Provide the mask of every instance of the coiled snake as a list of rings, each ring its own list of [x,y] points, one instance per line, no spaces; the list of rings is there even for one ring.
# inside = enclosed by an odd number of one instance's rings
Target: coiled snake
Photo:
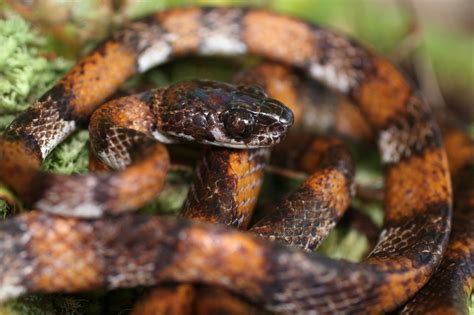
[[[49,213],[34,211],[0,222],[0,301],[31,292],[74,292],[102,287],[113,288],[155,284],[168,281],[204,283],[223,286],[273,311],[300,313],[320,312],[375,313],[391,310],[408,300],[425,284],[440,262],[448,242],[451,216],[451,187],[447,159],[439,130],[428,107],[397,70],[388,61],[346,37],[296,19],[261,10],[234,8],[179,8],[160,12],[148,18],[131,23],[78,63],[63,79],[11,125],[2,139],[0,155],[0,178],[28,202]],[[219,115],[226,125],[212,131],[206,127],[217,126],[215,120],[160,114],[160,100],[173,100],[181,108],[186,107],[178,93],[160,92],[129,97],[115,102],[117,116],[122,115],[120,107],[135,106],[144,108],[142,116],[156,115],[154,123],[131,121],[124,114],[113,122],[119,122],[118,128],[97,111],[90,125],[101,135],[93,148],[101,159],[120,169],[133,160],[132,165],[120,172],[62,178],[36,171],[41,162],[54,147],[90,117],[94,110],[129,77],[175,57],[189,54],[212,55],[254,54],[302,69],[311,77],[348,96],[356,103],[375,132],[386,175],[385,220],[377,246],[363,263],[355,264],[301,252],[229,228],[179,219],[131,215],[107,216],[92,221],[55,215],[50,213],[91,217],[128,210],[146,202],[159,191],[168,162],[165,147],[139,135],[145,133],[165,142],[176,135],[213,143],[218,138],[234,134],[231,145],[252,144],[252,140],[274,143],[285,135],[293,116],[276,101],[261,102],[262,93],[257,89],[236,89],[235,94],[260,105],[262,115],[256,116],[238,100],[217,96],[231,87],[217,87],[207,82],[205,92],[185,94],[194,99],[237,105],[224,115]],[[259,233],[272,239],[285,239],[286,226],[273,230],[262,223]],[[308,196],[319,181],[310,182],[311,178],[294,193],[298,196]],[[119,182],[139,183],[147,181],[140,189],[133,185],[117,186],[113,192],[105,189]],[[158,129],[166,121],[184,128],[179,131]],[[148,182],[139,169],[156,170],[156,177]],[[68,191],[82,189],[81,199],[68,198]],[[141,193],[153,182],[159,182],[149,195]],[[338,178],[337,167],[329,163],[327,170]],[[246,224],[246,218],[237,217],[229,223]],[[294,244],[305,247],[298,237],[290,238]],[[207,132],[195,136],[196,125]],[[254,130],[247,126],[260,126],[264,121],[266,128]],[[177,92],[183,87],[196,84],[190,81],[178,86]],[[290,200],[286,205],[293,210],[296,200]],[[340,177],[341,183],[351,176],[350,172]],[[116,139],[122,140],[120,146],[109,145]],[[145,152],[141,157],[131,152]],[[332,210],[346,205],[332,205]],[[342,183],[337,190],[346,191]]]

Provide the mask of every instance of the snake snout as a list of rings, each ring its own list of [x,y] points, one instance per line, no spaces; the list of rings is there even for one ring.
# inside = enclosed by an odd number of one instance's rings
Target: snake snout
[[[284,125],[290,127],[293,123],[294,121],[294,117],[293,112],[288,108],[284,108],[279,118],[279,122]]]
[[[289,108],[279,101],[272,99],[267,99],[265,103],[261,106],[261,110],[260,114],[265,118],[260,119],[261,123],[268,126],[269,129],[273,132],[280,132],[286,134],[289,128],[293,125],[294,119],[294,115],[290,108]]]

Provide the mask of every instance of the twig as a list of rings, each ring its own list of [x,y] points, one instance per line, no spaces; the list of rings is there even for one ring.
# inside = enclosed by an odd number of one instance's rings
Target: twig
[[[298,181],[304,180],[309,176],[303,172],[301,172],[288,169],[276,166],[270,165],[264,169],[268,172],[274,174],[294,180],[300,180]]]
[[[378,188],[365,185],[357,184],[356,185],[356,196],[363,201],[368,202],[383,202],[384,196],[384,191],[382,188]]]

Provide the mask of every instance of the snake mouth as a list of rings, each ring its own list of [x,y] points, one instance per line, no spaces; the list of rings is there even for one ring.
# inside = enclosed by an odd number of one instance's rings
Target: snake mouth
[[[243,143],[240,143],[236,141],[237,142],[229,142],[224,144],[220,144],[219,146],[224,148],[235,149],[253,149],[262,148],[262,145],[255,145]],[[211,141],[205,140],[204,141],[203,139],[202,144],[208,145],[212,145],[215,146],[215,143]]]
[[[273,146],[281,142],[286,136],[287,132],[276,131],[272,132],[269,132],[262,134],[257,135],[250,140],[248,139],[244,140],[228,139],[224,142],[223,140],[218,142],[204,139],[200,141],[203,144],[217,146],[226,148],[237,149],[253,149],[269,147]]]

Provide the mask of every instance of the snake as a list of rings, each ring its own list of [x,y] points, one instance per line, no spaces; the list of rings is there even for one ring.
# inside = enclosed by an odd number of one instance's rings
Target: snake
[[[461,127],[440,117],[443,138],[448,156],[450,171],[454,187],[454,210],[450,240],[446,252],[438,269],[430,279],[427,285],[420,290],[411,301],[397,312],[403,314],[469,314],[468,305],[470,304],[469,299],[472,293],[472,285],[474,277],[474,235],[471,227],[474,222],[474,207],[473,200],[474,187],[472,183],[474,156],[474,143],[465,130]],[[323,130],[332,129],[332,132],[349,139],[354,142],[367,142],[373,140],[374,134],[359,109],[346,99],[339,100],[334,99],[335,106],[328,108],[326,113],[334,124],[319,126]]]
[[[473,198],[474,186],[472,185],[474,156],[474,144],[468,133],[459,126],[440,118],[443,134],[443,138],[448,156],[450,171],[454,185],[454,213],[452,223],[452,230],[447,250],[439,267],[426,286],[419,291],[412,300],[399,310],[399,314],[469,314],[468,308],[474,276],[474,235],[471,227],[474,222],[473,209]],[[373,139],[373,133],[359,109],[345,99],[341,100],[334,100],[336,104],[325,113],[330,116],[334,125],[319,126],[322,129],[333,128],[333,132],[356,142],[367,142]]]
[[[443,133],[450,164],[450,171],[455,179],[455,198],[456,202],[452,233],[447,251],[439,268],[424,288],[418,292],[414,299],[401,310],[401,314],[439,313],[468,314],[469,295],[472,290],[473,264],[473,237],[470,227],[474,221],[472,217],[472,164],[474,160],[474,145],[464,131],[446,127]],[[195,287],[185,284],[177,287],[171,286],[161,286],[147,295],[134,307],[132,314],[191,314],[193,310],[199,314],[212,314],[221,312],[229,314],[261,314],[262,310],[230,293],[207,287]],[[308,95],[295,96],[293,92],[298,88],[293,70],[278,64],[268,62],[246,69],[237,75],[237,81],[253,84],[257,83],[270,91],[270,95],[284,101],[293,112],[299,113]],[[272,164],[295,170],[311,164],[298,162],[317,159],[318,154],[327,154],[330,150],[320,143],[329,144],[339,143],[333,139],[317,137],[316,141],[307,133],[294,132],[273,150]],[[367,141],[372,137],[370,130],[357,108],[343,100],[333,108],[331,114],[335,116],[334,124],[338,132],[351,137],[353,141]],[[316,234],[321,241],[334,226],[323,223],[335,223],[340,217],[324,217],[324,212],[321,208],[314,211],[306,211],[302,214],[289,210],[281,212],[290,216],[285,218],[271,215],[266,217],[274,221],[272,227],[275,235],[282,237],[281,243],[306,249],[296,242],[292,242],[291,233],[279,233],[278,229],[282,221],[302,218],[309,222],[308,214],[321,214],[310,226],[323,226]],[[238,203],[218,209],[213,206],[214,201],[204,193],[198,208],[180,213],[183,217],[196,218],[205,221],[235,226],[234,221],[227,219],[228,215],[241,212]],[[378,230],[369,219],[368,223],[355,209],[348,209],[346,216],[352,226],[362,224],[361,230],[370,240],[372,234]],[[247,153],[243,151],[235,151],[230,153],[240,156],[238,169],[235,158],[231,163],[228,159],[227,168],[243,170],[242,174],[260,177],[260,168],[251,173],[253,165],[246,162]],[[196,176],[191,188],[206,192],[209,183],[215,182],[209,177],[216,173],[206,166],[204,171],[199,168],[200,173]],[[293,228],[287,224],[287,231],[299,231],[303,235],[311,235],[311,230],[304,230],[305,225],[300,223]],[[350,159],[331,156],[328,161],[336,161],[349,166],[340,170],[350,171]],[[219,154],[229,150],[213,148],[208,150],[219,150],[209,156],[219,159]],[[318,149],[299,151],[295,145],[299,139],[302,149],[313,146]],[[322,202],[324,198],[300,198],[296,200]],[[219,188],[219,195],[224,196],[226,184]],[[205,155],[200,164],[209,165]],[[295,116],[295,124],[301,123],[301,117]],[[218,160],[219,167],[225,167],[226,163]],[[319,187],[313,191],[324,191],[324,187]],[[258,230],[258,222],[250,230]],[[235,225],[239,228],[247,229],[246,225]],[[302,239],[310,240],[312,236],[307,236]],[[245,205],[245,212],[249,211],[249,206]],[[347,114],[341,117],[341,111]],[[318,241],[311,250],[318,246]],[[445,295],[446,290],[452,293]],[[241,179],[246,182],[244,175]],[[198,210],[197,215],[192,214]]]
[[[443,133],[450,164],[450,170],[453,175],[454,189],[454,211],[452,225],[452,232],[447,250],[439,267],[426,286],[416,294],[414,298],[401,310],[401,314],[469,314],[468,305],[474,282],[474,232],[472,228],[474,221],[474,187],[472,180],[474,173],[474,143],[465,132],[456,128],[450,128]]]
[[[270,162],[268,156],[271,151],[267,148],[249,151],[214,147],[208,148],[198,164],[190,190],[180,216],[206,222],[223,224],[245,230],[264,238],[307,251],[313,251],[329,233],[348,208],[353,192],[354,167],[350,154],[341,141],[334,137],[318,136],[293,130],[283,141],[272,149],[271,165],[301,171],[311,175],[294,192],[282,200],[278,206],[268,210],[258,219],[252,217],[263,179],[263,170]],[[250,305],[230,293],[207,287],[203,288],[185,284],[177,287],[162,286],[154,290],[137,303],[131,314],[191,314],[193,308],[199,313],[256,314],[262,312],[254,305]],[[275,63],[267,62],[240,72],[234,77],[234,83],[263,87],[270,97],[276,98],[285,103],[294,113],[301,113],[304,105],[302,100],[294,94],[298,84],[290,69]],[[300,125],[301,115],[295,115],[294,125]],[[216,301],[209,296],[220,296]],[[257,221],[250,225],[250,219]]]
[[[22,199],[39,209],[59,214],[87,217],[98,217],[106,213],[118,213],[131,209],[135,209],[151,201],[161,189],[169,163],[169,158],[162,142],[171,143],[178,138],[189,139],[203,143],[215,143],[232,147],[242,147],[267,146],[278,142],[292,123],[292,112],[277,101],[256,95],[255,91],[209,81],[188,81],[176,84],[161,90],[155,90],[111,101],[95,112],[91,119],[90,126],[92,151],[114,169],[123,171],[97,175],[59,176],[46,173],[37,168],[38,161],[31,157],[31,161],[18,163],[15,156],[24,155],[33,156],[26,152],[20,153],[23,149],[19,144],[17,138],[44,135],[52,119],[48,112],[47,106],[36,106],[12,123],[5,135],[5,141],[12,144],[4,144],[5,155],[3,170],[4,182],[14,189]],[[37,115],[44,116],[32,120],[40,125],[45,125],[36,132],[23,123],[26,116]],[[5,175],[14,173],[19,174],[13,178]],[[133,157],[131,152],[142,152]],[[140,179],[145,171],[149,175]],[[24,186],[27,181],[35,185]],[[160,143],[153,139],[160,139]]]
[[[168,281],[221,285],[272,311],[295,313],[378,313],[392,310],[412,297],[428,280],[438,266],[446,249],[451,226],[452,193],[448,163],[440,132],[429,107],[405,78],[389,61],[347,37],[298,19],[259,9],[239,8],[190,7],[166,10],[129,24],[76,64],[70,72],[8,128],[2,143],[0,178],[8,184],[13,170],[18,171],[19,184],[13,190],[27,198],[32,186],[42,182],[43,174],[32,178],[28,173],[36,168],[53,148],[77,128],[128,78],[175,57],[192,54],[205,55],[234,55],[253,54],[301,69],[310,77],[347,96],[358,106],[375,132],[386,176],[385,213],[384,225],[376,247],[363,263],[337,261],[311,253],[307,253],[225,227],[176,218],[166,218],[127,214],[90,220],[57,215],[53,207],[46,212],[34,211],[16,216],[0,223],[0,301],[31,292],[75,292],[103,287],[114,288],[156,284]]]

